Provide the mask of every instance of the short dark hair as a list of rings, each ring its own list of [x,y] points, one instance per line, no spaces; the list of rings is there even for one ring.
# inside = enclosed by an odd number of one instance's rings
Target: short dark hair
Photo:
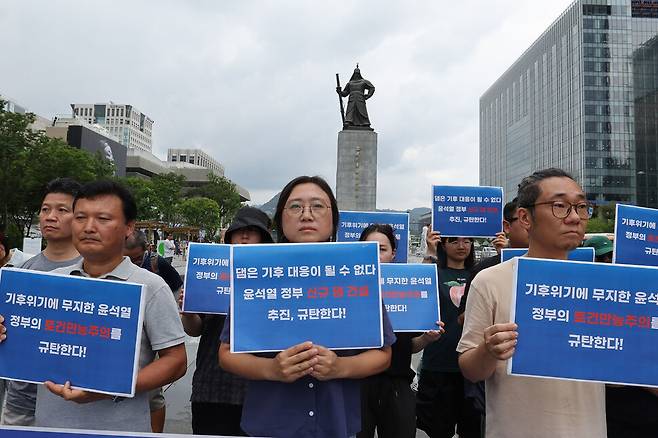
[[[475,250],[474,239],[469,237],[446,237],[441,239],[447,242],[451,242],[455,241],[460,238],[470,239],[472,243],[471,244],[471,249],[467,257],[464,262],[465,269],[470,270],[475,264]],[[437,263],[439,268],[446,269],[448,268],[447,263],[447,255],[444,246],[440,243],[437,248]]]
[[[75,198],[77,194],[81,187],[81,184],[71,178],[65,177],[61,178],[57,178],[52,180],[46,184],[42,198],[51,193],[57,193],[66,194],[70,195]]]
[[[518,207],[525,208],[532,211],[535,204],[541,193],[539,186],[540,182],[545,179],[555,177],[561,177],[568,178],[574,181],[575,180],[570,174],[563,170],[558,168],[549,168],[534,172],[534,173],[524,178],[519,185],[517,197],[518,203]]]
[[[516,211],[518,207],[518,198],[514,198],[513,200],[505,204],[504,208],[503,209],[503,214],[504,220],[510,223],[512,222],[514,218],[514,214]]]
[[[283,211],[293,189],[299,184],[310,183],[317,185],[326,193],[329,198],[330,202],[332,217],[332,232],[331,239],[335,241],[339,220],[339,212],[337,202],[332,190],[328,183],[321,176],[299,176],[290,181],[281,191],[275,212],[274,219],[274,226],[277,233],[278,242],[281,243],[289,242],[283,232],[282,221]]]
[[[125,248],[130,250],[139,247],[145,251],[148,247],[148,244],[146,235],[143,231],[139,230],[134,230],[132,234],[126,239],[125,244]]]
[[[101,196],[110,195],[117,196],[122,202],[123,213],[126,223],[136,220],[137,214],[137,207],[133,196],[127,188],[117,182],[110,180],[96,180],[88,183],[82,186],[76,196],[73,202],[73,210],[75,211],[76,202],[80,199],[92,199]]]
[[[385,235],[388,239],[390,243],[393,250],[396,250],[397,244],[397,240],[392,226],[388,224],[371,224],[363,230],[360,236],[359,241],[366,241],[369,235],[373,233],[378,232]]]

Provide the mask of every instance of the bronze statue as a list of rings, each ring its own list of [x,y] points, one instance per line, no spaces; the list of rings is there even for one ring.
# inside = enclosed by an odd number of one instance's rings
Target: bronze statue
[[[343,117],[343,129],[363,129],[372,130],[369,119],[365,101],[374,95],[375,88],[372,83],[361,76],[360,70],[357,64],[352,76],[342,91],[341,90],[337,74],[337,83],[336,92],[342,97],[349,97],[346,111],[343,116],[342,103],[342,98],[340,98],[341,108],[341,114]]]

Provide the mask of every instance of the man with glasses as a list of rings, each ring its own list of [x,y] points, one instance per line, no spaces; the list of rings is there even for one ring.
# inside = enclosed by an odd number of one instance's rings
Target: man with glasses
[[[463,333],[457,349],[460,354],[459,363],[464,376],[474,382],[486,380],[486,432],[488,437],[573,437],[579,436],[606,437],[604,384],[523,377],[506,375],[507,360],[513,356],[519,337],[516,324],[510,322],[510,308],[513,291],[513,261],[511,260],[480,272],[472,282],[466,309]],[[569,174],[559,169],[551,168],[533,173],[521,182],[518,193],[518,222],[528,233],[528,257],[567,260],[567,253],[581,244],[592,210],[582,189]]]

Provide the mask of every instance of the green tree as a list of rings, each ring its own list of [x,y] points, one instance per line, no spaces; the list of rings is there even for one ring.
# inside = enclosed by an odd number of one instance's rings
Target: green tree
[[[588,222],[586,230],[587,233],[613,233],[615,225],[616,203],[610,203],[612,204],[598,206],[593,217]]]
[[[171,172],[165,174],[157,175],[152,178],[151,182],[155,195],[154,204],[158,211],[159,219],[171,226],[175,226],[177,222],[177,206],[181,200],[181,196],[183,185],[186,179],[185,176]]]
[[[220,207],[214,200],[203,197],[194,197],[183,200],[178,206],[178,210],[185,224],[189,226],[197,227],[206,231],[206,236],[207,240],[214,240],[216,234],[221,225],[220,220]]]
[[[138,213],[138,220],[148,221],[149,220],[160,220],[160,212],[158,209],[159,201],[151,180],[135,177],[120,178],[120,182],[130,189],[136,201]]]
[[[205,197],[213,200],[219,205],[220,219],[222,224],[228,224],[242,205],[239,194],[234,183],[224,177],[209,173],[208,176],[208,183],[201,186],[190,191],[188,195]]]
[[[2,202],[0,213],[0,224],[8,226],[11,222],[20,233],[20,240],[29,229],[39,208],[44,187],[49,181],[58,177],[69,177],[83,183],[102,177],[111,177],[114,173],[114,166],[99,155],[92,155],[87,152],[71,147],[62,140],[47,137],[42,131],[33,131],[28,127],[35,119],[33,114],[19,114],[6,111],[4,101],[0,101],[0,164],[0,198]]]

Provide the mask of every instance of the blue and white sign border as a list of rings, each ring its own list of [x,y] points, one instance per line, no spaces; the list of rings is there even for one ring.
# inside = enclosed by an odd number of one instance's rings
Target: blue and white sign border
[[[332,347],[331,350],[352,350],[382,348],[384,342],[383,325],[383,304],[381,288],[381,268],[379,258],[377,256],[377,290],[378,294],[379,310],[380,341],[378,346],[362,346],[340,347]],[[235,290],[234,285],[234,261],[233,252],[234,246],[231,244],[230,270],[231,274],[230,283],[231,290],[230,301],[230,312],[233,316]],[[349,245],[357,244],[377,245],[377,254],[379,254],[378,243],[373,241],[366,242],[308,242],[314,244]],[[234,348],[234,339],[235,329],[234,324],[235,318],[230,316],[230,349],[231,353],[235,353]],[[282,243],[270,244],[258,244],[259,249],[269,246],[280,248],[284,246],[291,246],[308,245],[308,243]],[[281,350],[275,350],[240,351],[236,353],[254,353],[280,352]]]
[[[137,375],[139,371],[139,360],[140,346],[143,328],[145,289],[145,285],[132,282],[76,276],[58,273],[39,271],[9,267],[3,267],[0,271],[0,280],[3,271],[17,271],[32,274],[44,275],[93,282],[101,282],[105,284],[108,282],[125,285],[132,285],[140,288],[140,300],[135,341],[131,390],[131,393],[112,392],[91,388],[71,385],[71,388],[111,395],[116,395],[124,397],[134,397],[137,380]],[[38,384],[43,384],[44,382],[12,378],[12,380]],[[0,379],[8,377],[0,375]],[[53,383],[64,384],[64,382],[55,382]]]
[[[188,257],[185,266],[184,282],[184,286],[187,286],[189,267],[193,258],[189,257],[191,247],[196,246],[207,246],[224,245],[231,246],[229,253],[229,271],[232,279],[232,245],[226,244],[207,243],[195,242],[190,242],[187,251]],[[197,313],[209,314],[218,315],[227,315],[227,312],[215,312],[205,311],[201,312],[197,310],[186,310],[185,307],[186,299],[188,295],[184,293],[181,311],[183,313],[188,313],[192,314]],[[233,285],[231,281],[231,290],[230,294],[232,297],[232,289]]]
[[[404,264],[394,263],[388,263],[391,265],[411,265],[430,266],[433,268],[434,276],[434,283],[436,290],[436,303],[437,317],[436,321],[441,320],[440,313],[440,298],[438,278],[438,272],[437,268],[436,263],[429,264],[423,263],[408,263]],[[398,329],[394,329],[395,333],[401,332],[415,333],[419,333],[427,331],[427,329],[419,329],[415,330],[411,329],[400,330]],[[380,292],[381,290],[381,280],[380,282]],[[439,329],[438,325],[435,330]],[[382,264],[380,262],[380,269]],[[380,272],[380,279],[381,277],[381,270]],[[390,320],[390,314],[389,317]]]
[[[435,219],[434,196],[434,187],[464,187],[487,188],[501,189],[501,199],[503,200],[501,209],[500,214],[501,221],[500,222],[500,230],[503,231],[503,223],[504,217],[503,212],[505,204],[504,199],[504,188],[499,186],[467,186],[459,185],[437,184],[432,184],[430,188],[431,212],[431,225],[429,230],[430,232],[434,230]],[[486,235],[455,236],[441,233],[441,237],[461,237],[484,238],[491,238],[496,236]]]
[[[614,228],[613,251],[613,257],[612,264],[617,264],[617,245],[620,240],[618,235],[619,211],[620,206],[625,207],[629,207],[635,209],[645,210],[656,211],[656,209],[620,203],[616,203],[615,206],[615,224]],[[634,265],[635,266],[653,266],[651,265]],[[625,264],[623,265],[630,266],[634,266],[632,265]]]
[[[616,384],[628,386],[647,387],[653,387],[658,388],[658,385],[642,384],[615,381],[582,379],[563,377],[558,377],[512,372],[514,355],[507,362],[506,370],[508,375],[546,379],[553,380],[562,380],[582,382],[609,384]],[[511,303],[510,312],[510,322],[515,322],[516,312],[516,304],[518,263],[519,257],[513,259],[513,278]],[[525,257],[527,259],[534,259],[544,261],[552,261],[560,263],[593,264],[597,262],[590,262],[550,259],[541,259]],[[636,267],[652,269],[658,269],[657,267],[642,265],[632,265],[621,264],[615,266]],[[610,264],[611,267],[616,265]]]

